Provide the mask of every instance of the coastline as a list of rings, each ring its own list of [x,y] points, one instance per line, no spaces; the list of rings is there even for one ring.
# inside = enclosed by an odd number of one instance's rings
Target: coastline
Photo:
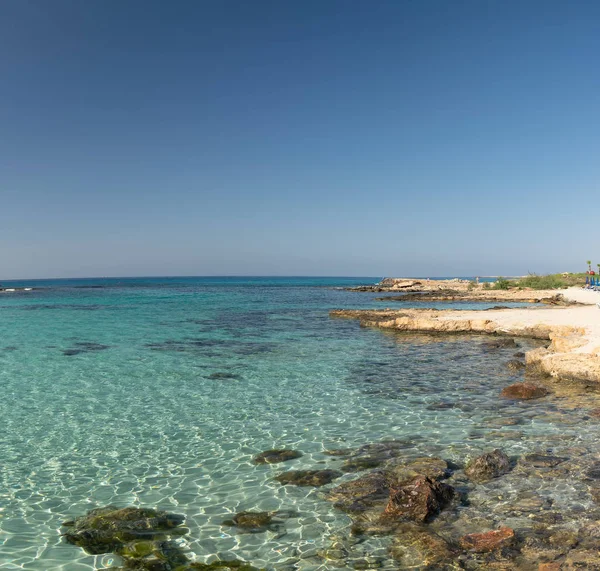
[[[527,337],[549,341],[548,347],[528,351],[524,357],[527,369],[562,380],[571,380],[600,383],[600,315],[595,303],[600,300],[600,294],[578,288],[571,288],[560,291],[566,305],[562,307],[545,307],[493,309],[484,312],[469,310],[398,309],[372,310],[334,310],[330,312],[331,317],[359,319],[363,326],[394,330],[403,332],[501,335],[515,337]]]

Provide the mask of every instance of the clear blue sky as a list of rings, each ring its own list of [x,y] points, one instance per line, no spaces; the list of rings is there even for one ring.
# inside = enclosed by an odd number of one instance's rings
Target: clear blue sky
[[[389,1],[321,0],[178,0],[2,0],[0,8],[0,278],[124,275],[486,275],[585,269],[586,258],[600,262],[600,5],[597,0],[397,0]]]

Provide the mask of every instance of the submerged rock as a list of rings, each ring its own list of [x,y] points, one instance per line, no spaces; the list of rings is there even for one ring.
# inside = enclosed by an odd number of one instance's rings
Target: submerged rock
[[[507,473],[511,470],[510,460],[506,454],[500,450],[497,449],[492,452],[484,454],[469,461],[465,469],[465,473],[469,479],[475,482],[482,483]]]
[[[458,554],[444,538],[420,526],[412,524],[404,524],[398,528],[389,551],[391,556],[401,564],[403,569],[433,569],[438,570],[449,569]]]
[[[391,491],[388,503],[384,512],[385,518],[398,517],[420,522],[425,522],[430,520],[449,504],[455,494],[454,488],[425,476],[418,476],[413,480]]]
[[[273,520],[273,516],[271,512],[259,512],[243,511],[238,513],[230,520],[225,520],[222,525],[233,526],[252,532],[264,532],[271,528]]]
[[[343,472],[356,472],[374,468],[378,467],[385,461],[378,458],[368,457],[363,457],[351,458],[347,460],[341,465],[340,470]]]
[[[390,460],[385,466],[386,472],[389,476],[394,478],[396,482],[402,482],[413,479],[418,476],[425,476],[435,480],[443,479],[448,476],[449,468],[446,461],[437,457],[419,457],[408,460],[399,460],[401,459]]]
[[[221,560],[210,563],[192,563],[181,571],[193,570],[208,571],[216,569],[228,570],[247,571],[262,571],[246,562],[239,560],[234,560],[224,561]],[[178,568],[176,571],[180,571]]]
[[[515,383],[504,388],[501,393],[501,396],[512,399],[527,400],[540,398],[549,394],[549,391],[545,388],[541,386],[528,383]]]
[[[207,378],[211,380],[240,380],[242,379],[241,375],[233,373],[227,372],[217,372],[210,374]]]
[[[334,470],[326,469],[324,470],[302,470],[285,472],[275,477],[275,479],[283,485],[311,486],[318,487],[331,483],[333,480],[342,476],[342,472]]]
[[[506,363],[506,367],[511,371],[516,372],[521,370],[525,368],[526,365],[525,362],[521,361],[517,359],[512,359]]]
[[[537,468],[544,467],[554,467],[566,460],[566,458],[563,458],[554,456],[538,454],[529,454],[524,456],[519,459],[519,464],[524,465],[530,465]]]
[[[67,542],[83,548],[86,552],[94,555],[98,554],[114,552],[122,548],[127,543],[134,540],[152,540],[161,539],[173,534],[182,534],[188,531],[180,527],[184,520],[183,516],[146,508],[118,508],[113,505],[89,511],[86,515],[64,523],[63,526],[70,528],[62,535]]]
[[[497,530],[480,533],[476,533],[465,535],[460,540],[461,547],[465,549],[480,553],[492,551],[507,546],[514,542],[515,537],[514,530],[508,527],[501,527]]]
[[[378,514],[382,511],[389,497],[389,492],[390,488],[388,479],[384,473],[380,471],[375,471],[356,479],[342,484],[332,489],[327,496],[328,500],[334,502],[335,507],[349,513],[356,515],[375,509]]]
[[[518,346],[514,339],[509,337],[507,338],[499,338],[491,340],[486,341],[482,343],[482,349],[489,351],[493,351],[506,348],[514,348]]]
[[[301,452],[289,449],[274,449],[265,451],[255,456],[253,460],[258,464],[267,464],[278,463],[302,457],[303,454]]]

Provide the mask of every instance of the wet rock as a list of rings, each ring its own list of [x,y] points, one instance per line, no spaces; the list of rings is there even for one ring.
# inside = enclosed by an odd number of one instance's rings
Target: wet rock
[[[515,537],[514,530],[508,527],[501,527],[497,530],[489,531],[488,532],[468,534],[460,538],[460,544],[463,549],[469,550],[480,553],[493,551],[514,543]]]
[[[513,357],[516,359],[524,359],[526,355],[525,354],[524,352],[520,351],[513,353]]]
[[[486,341],[482,344],[482,348],[486,351],[494,351],[507,348],[513,348],[518,346],[514,339],[510,338],[498,338],[492,340]]]
[[[236,527],[243,531],[251,533],[260,533],[270,530],[275,531],[281,526],[281,522],[274,521],[273,516],[273,512],[259,512],[243,511],[238,513],[230,520],[225,520],[222,525]]]
[[[352,449],[329,449],[331,450],[326,450],[322,453],[329,456],[348,456],[354,453]]]
[[[188,559],[181,548],[171,541],[142,541],[129,542],[115,552],[122,557],[124,561],[124,569],[142,571],[170,571],[175,568],[180,569],[187,569]]]
[[[184,520],[183,516],[146,508],[118,508],[113,505],[89,511],[86,515],[62,524],[69,529],[62,535],[67,542],[81,547],[88,553],[93,555],[114,552],[123,548],[126,543],[136,540],[157,540],[173,534],[181,534],[187,532],[185,528],[180,527]]]
[[[591,467],[584,473],[587,478],[595,480],[600,479],[600,462],[596,462],[591,465]]]
[[[418,476],[413,480],[391,490],[389,500],[384,512],[384,518],[404,518],[419,522],[425,522],[430,520],[449,504],[455,494],[454,488],[425,476]]]
[[[574,549],[567,554],[561,567],[561,571],[600,571],[600,559],[598,553],[598,549]]]
[[[374,468],[378,467],[385,461],[379,458],[370,457],[365,457],[351,458],[347,460],[341,465],[340,470],[343,472],[356,472]]]
[[[448,463],[443,459],[436,457],[420,457],[407,460],[396,459],[388,461],[385,466],[386,473],[397,482],[403,482],[414,478],[418,476],[426,476],[434,480],[442,479],[448,476],[449,472]]]
[[[546,467],[554,467],[566,460],[566,458],[563,458],[554,456],[538,454],[529,454],[524,456],[519,459],[519,464],[529,465],[537,468]]]
[[[515,372],[521,371],[526,366],[524,362],[517,359],[512,359],[506,363],[506,366],[510,371]]]
[[[501,395],[506,398],[512,399],[527,400],[540,398],[549,394],[549,391],[545,388],[541,386],[528,383],[516,383],[506,387],[502,390]]]
[[[588,412],[589,416],[593,418],[600,418],[600,407],[592,409],[591,408]]]
[[[440,536],[419,526],[408,524],[404,524],[398,528],[389,551],[391,556],[400,563],[403,569],[432,569],[440,570],[449,569],[457,554],[447,541]]]
[[[465,473],[468,478],[473,481],[479,483],[485,482],[503,475],[507,473],[511,470],[510,460],[506,454],[500,450],[497,449],[490,453],[486,453],[469,461],[465,469]]]
[[[262,452],[254,457],[254,462],[258,464],[268,464],[284,462],[293,459],[300,458],[303,454],[298,451],[287,449],[274,449]]]
[[[374,471],[360,478],[342,484],[332,489],[327,496],[328,500],[334,502],[335,507],[353,515],[362,514],[369,510],[373,510],[378,514],[382,511],[389,497],[389,493],[390,487],[388,477],[381,471]]]
[[[325,470],[302,470],[285,472],[275,477],[275,479],[283,485],[311,486],[318,487],[331,483],[335,479],[343,475],[342,472],[327,469]]]

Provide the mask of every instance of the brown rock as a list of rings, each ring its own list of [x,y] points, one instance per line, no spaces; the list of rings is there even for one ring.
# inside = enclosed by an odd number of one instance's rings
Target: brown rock
[[[514,540],[515,536],[514,532],[511,528],[505,527],[500,527],[499,529],[482,533],[475,533],[466,535],[460,538],[460,545],[465,549],[481,553],[492,551],[511,544]]]
[[[502,390],[501,395],[506,398],[525,400],[535,399],[543,397],[549,394],[549,391],[543,387],[528,383],[516,383],[506,387]]]
[[[450,486],[434,480],[425,476],[418,476],[410,482],[391,490],[389,500],[384,512],[384,517],[399,517],[421,522],[426,522],[436,515],[449,504],[455,494],[454,489]]]
[[[328,500],[334,502],[335,507],[351,514],[359,514],[371,509],[375,508],[380,512],[383,508],[388,498],[390,493],[388,480],[383,472],[377,471],[368,474],[360,478],[342,484],[332,489],[327,496]]]
[[[550,562],[546,563],[540,563],[538,567],[538,571],[560,571],[561,567],[561,563],[559,562]]]
[[[465,469],[465,473],[469,479],[475,482],[485,482],[507,473],[511,470],[510,461],[507,455],[500,450],[497,449],[490,453],[486,453],[469,461]]]
[[[418,476],[426,476],[434,480],[442,479],[447,476],[449,468],[447,462],[440,458],[436,457],[419,457],[408,460],[394,459],[389,461],[385,466],[386,471],[390,477],[401,483],[405,481],[414,479]]]
[[[456,553],[452,548],[442,537],[414,524],[403,524],[396,531],[394,539],[390,549],[390,555],[402,564],[402,568],[411,569],[434,569],[438,570],[449,569],[452,563],[456,558]]]

